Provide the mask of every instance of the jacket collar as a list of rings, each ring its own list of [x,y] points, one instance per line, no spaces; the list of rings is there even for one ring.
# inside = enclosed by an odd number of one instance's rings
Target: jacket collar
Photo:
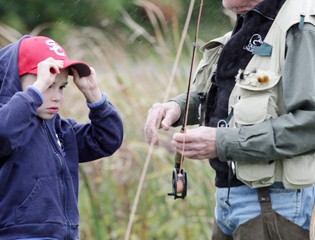
[[[250,12],[255,12],[271,20],[274,20],[279,10],[285,1],[286,0],[264,0],[264,1],[255,6]]]

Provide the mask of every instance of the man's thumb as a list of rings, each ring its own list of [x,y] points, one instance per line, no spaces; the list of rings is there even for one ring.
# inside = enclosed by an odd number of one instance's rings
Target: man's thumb
[[[174,115],[174,111],[168,111],[165,116],[162,122],[161,123],[161,127],[165,130],[169,130],[171,126],[175,121],[176,123],[176,115]]]
[[[172,123],[171,122],[169,118],[165,117],[163,121],[161,122],[161,126],[164,130],[168,131],[169,130]]]

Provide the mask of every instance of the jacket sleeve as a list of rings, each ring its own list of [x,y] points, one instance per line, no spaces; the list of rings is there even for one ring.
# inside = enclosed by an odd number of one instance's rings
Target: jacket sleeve
[[[192,91],[190,95],[189,104],[189,112],[187,122],[188,125],[192,125],[200,123],[199,122],[199,118],[198,120],[199,114],[199,108],[200,102],[198,98],[198,94],[197,93]],[[181,115],[178,121],[177,121],[171,126],[176,127],[182,125],[184,121],[185,114],[185,110],[186,100],[187,94],[185,93],[183,94],[181,94],[171,99],[170,101],[174,101],[179,104],[179,105],[181,109]]]
[[[123,140],[123,126],[121,118],[114,106],[109,102],[105,98],[103,102],[97,106],[90,107],[89,117],[91,121],[85,124],[78,124],[75,120],[69,119],[68,120],[74,130],[76,137],[78,146],[79,154],[79,162],[85,162],[94,160],[112,155],[121,145]]]
[[[250,126],[245,126],[238,128],[221,128],[217,129],[217,150],[218,156],[221,161],[233,160],[240,161],[273,160],[285,157],[290,157],[305,153],[310,151],[315,150],[315,73],[314,69],[315,59],[315,27],[309,24],[305,24],[302,30],[295,26],[290,29],[287,36],[287,48],[285,64],[282,79],[284,101],[287,113],[276,118],[264,121],[264,122]]]
[[[36,121],[37,109],[41,106],[43,102],[41,96],[33,90],[31,88],[27,88],[25,91],[21,91],[14,94],[10,100],[5,104],[0,104],[0,140],[1,144],[0,151],[0,157],[4,157],[10,154],[18,147],[25,146],[28,142],[38,126],[38,121]]]

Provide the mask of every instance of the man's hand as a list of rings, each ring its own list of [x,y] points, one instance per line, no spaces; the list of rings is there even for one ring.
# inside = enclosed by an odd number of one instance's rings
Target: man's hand
[[[163,128],[164,130],[168,131],[172,124],[174,123],[180,118],[181,112],[180,106],[175,102],[170,101],[172,102],[162,103],[157,103],[152,106],[153,107],[149,109],[147,118],[144,130],[144,133],[146,141],[150,144],[152,143],[156,145],[160,142],[157,135],[158,131],[159,128]]]
[[[184,156],[192,159],[196,159],[201,160],[206,159],[213,158],[217,157],[216,146],[216,129],[209,127],[197,127],[199,128],[191,129],[187,130],[186,133],[175,133],[173,136],[172,144],[175,148],[175,150]]]

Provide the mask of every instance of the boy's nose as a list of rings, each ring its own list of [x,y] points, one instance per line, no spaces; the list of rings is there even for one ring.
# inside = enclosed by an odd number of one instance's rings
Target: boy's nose
[[[62,100],[63,96],[63,94],[58,91],[57,91],[52,95],[52,99],[51,97],[52,101],[58,102]]]

